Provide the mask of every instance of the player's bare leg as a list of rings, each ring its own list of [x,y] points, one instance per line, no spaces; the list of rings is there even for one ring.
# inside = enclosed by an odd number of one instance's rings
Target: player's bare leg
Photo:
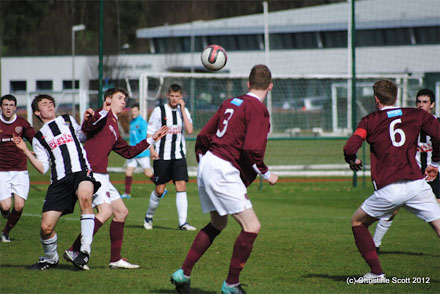
[[[438,220],[435,220],[429,223],[432,228],[433,228],[439,238],[440,236],[440,219],[436,219]]]

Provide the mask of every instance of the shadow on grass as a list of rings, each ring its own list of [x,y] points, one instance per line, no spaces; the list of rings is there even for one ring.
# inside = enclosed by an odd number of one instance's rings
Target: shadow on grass
[[[2,264],[0,267],[1,268],[17,268],[24,269],[37,272],[42,270],[32,269],[31,268],[32,264],[27,265],[19,264]],[[46,269],[51,271],[55,270],[59,270],[78,271],[84,271],[82,270],[77,268],[72,265],[66,264],[60,264],[54,268]],[[103,266],[99,266],[97,267],[93,267],[93,269],[104,269],[108,268]]]
[[[218,292],[212,291],[207,291],[197,288],[191,288],[191,294],[213,294]],[[174,290],[166,289],[158,289],[154,290],[150,290],[149,293],[166,293],[173,294],[177,292],[173,289]]]
[[[176,227],[177,228],[166,227],[154,225],[153,229],[156,230],[156,229],[165,230],[174,230],[176,231],[180,230]],[[145,230],[143,226],[135,225],[125,225],[125,227],[137,229],[140,229]]]
[[[397,251],[382,251],[382,249],[379,253],[379,257],[381,255],[404,255],[421,256],[427,256],[436,257],[440,257],[440,255],[426,254],[425,254],[421,252],[415,252]]]

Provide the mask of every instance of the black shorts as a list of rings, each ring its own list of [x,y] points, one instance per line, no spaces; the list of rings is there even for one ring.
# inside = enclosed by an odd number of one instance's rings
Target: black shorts
[[[153,160],[154,176],[154,181],[156,185],[165,184],[171,180],[174,182],[179,181],[183,181],[188,182],[188,177],[187,164],[185,157],[181,159],[163,160]]]
[[[52,183],[48,188],[43,206],[42,212],[51,211],[63,211],[62,215],[72,213],[74,209],[77,199],[76,192],[80,183],[83,181],[91,181],[94,185],[94,194],[98,190],[101,184],[93,178],[93,173],[90,171],[80,171],[66,176],[62,179],[58,181]]]

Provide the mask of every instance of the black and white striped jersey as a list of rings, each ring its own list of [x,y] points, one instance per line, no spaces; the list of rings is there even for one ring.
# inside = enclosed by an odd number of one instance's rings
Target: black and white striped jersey
[[[70,174],[84,170],[90,170],[90,166],[86,156],[86,152],[79,140],[85,139],[80,127],[77,123],[74,118],[68,115],[62,115],[51,121],[44,124],[40,130],[35,135],[32,142],[34,152],[38,160],[42,162],[45,174],[48,170],[50,166],[51,170],[51,182],[59,180]]]
[[[147,130],[147,135],[153,135],[161,126],[166,124],[169,129],[167,135],[165,136],[155,144],[155,148],[160,158],[164,160],[179,159],[186,157],[186,144],[184,136],[184,124],[180,106],[175,109],[170,107],[168,103],[167,104],[158,106],[154,109],[150,117]],[[190,122],[192,123],[191,115],[187,108],[184,109]]]
[[[424,173],[426,168],[426,167],[430,165],[432,161],[432,157],[433,145],[430,136],[429,136],[422,130],[420,134],[419,134],[417,150],[416,154],[416,158],[417,162],[421,169],[422,173]],[[439,117],[437,119],[440,121]]]

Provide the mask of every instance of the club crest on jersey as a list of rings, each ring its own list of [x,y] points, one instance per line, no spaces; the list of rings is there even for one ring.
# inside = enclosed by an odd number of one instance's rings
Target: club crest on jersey
[[[18,126],[16,127],[15,128],[15,132],[17,133],[21,133],[23,129],[22,126]]]
[[[388,118],[396,117],[398,116],[402,116],[402,110],[400,109],[395,109],[397,110],[388,111],[387,114]]]
[[[234,98],[231,100],[231,104],[233,104],[237,106],[241,106],[241,105],[243,102],[243,100],[238,98]]]

